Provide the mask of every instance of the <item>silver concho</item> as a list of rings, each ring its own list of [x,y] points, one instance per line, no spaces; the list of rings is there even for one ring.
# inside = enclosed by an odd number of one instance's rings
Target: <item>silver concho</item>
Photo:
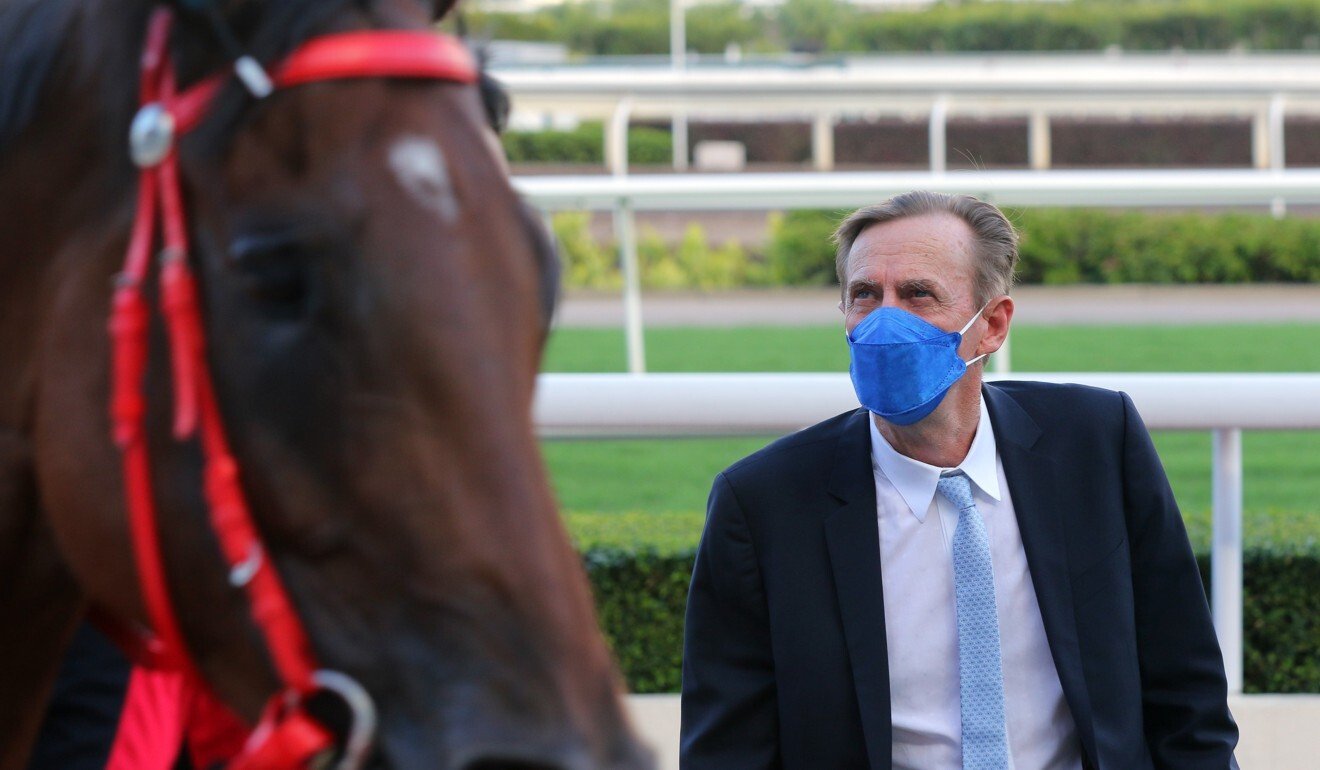
[[[132,121],[129,140],[131,160],[140,168],[150,168],[161,162],[169,153],[173,145],[175,126],[174,117],[159,103],[150,103],[141,108]]]

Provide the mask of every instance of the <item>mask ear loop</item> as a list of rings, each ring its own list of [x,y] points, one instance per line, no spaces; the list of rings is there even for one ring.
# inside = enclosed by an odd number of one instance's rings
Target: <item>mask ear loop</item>
[[[973,316],[959,332],[960,341],[967,331],[981,316],[981,315],[993,300],[989,300]],[[965,363],[965,367],[969,367],[981,360],[987,358],[989,354],[987,353],[975,357]]]

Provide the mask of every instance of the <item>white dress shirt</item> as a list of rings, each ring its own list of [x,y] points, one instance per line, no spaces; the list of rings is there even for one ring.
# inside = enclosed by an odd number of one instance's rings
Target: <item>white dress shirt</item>
[[[959,511],[935,490],[941,469],[898,454],[881,435],[872,417],[871,424],[872,456],[876,489],[893,726],[892,760],[895,770],[953,770],[961,768],[961,728],[958,650],[952,547]],[[1001,645],[1010,765],[1017,770],[1076,770],[1081,767],[1080,746],[1047,641],[1014,510],[986,407],[982,402],[978,430],[966,458],[956,467],[970,477],[975,503],[984,520],[990,544]]]

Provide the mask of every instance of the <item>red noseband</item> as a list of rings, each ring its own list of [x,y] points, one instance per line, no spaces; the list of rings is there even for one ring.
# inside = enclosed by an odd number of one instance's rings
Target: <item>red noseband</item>
[[[156,638],[150,646],[159,664],[180,672],[196,686],[202,686],[201,676],[190,657],[171,604],[161,552],[144,421],[146,412],[143,382],[147,367],[149,306],[143,294],[158,233],[161,244],[159,275],[160,310],[167,328],[174,398],[174,439],[199,441],[204,459],[204,492],[211,523],[229,568],[231,585],[246,591],[253,621],[261,633],[284,689],[272,698],[241,754],[229,764],[230,770],[282,770],[301,766],[334,746],[334,736],[301,708],[310,693],[332,689],[358,713],[341,768],[364,760],[372,736],[361,723],[374,718],[369,697],[348,676],[319,670],[306,632],[265,550],[242,489],[240,469],[230,450],[207,361],[206,339],[197,287],[188,259],[189,241],[174,141],[201,122],[230,73],[220,74],[178,93],[169,48],[173,13],[163,6],[152,15],[142,58],[141,108],[131,130],[131,155],[141,169],[136,216],[124,266],[118,278],[109,325],[113,343],[111,409],[114,438],[121,452],[132,540],[142,593]],[[358,31],[311,39],[273,68],[272,83],[276,89],[318,81],[353,78],[412,78],[467,83],[477,80],[477,67],[459,41],[427,31]]]

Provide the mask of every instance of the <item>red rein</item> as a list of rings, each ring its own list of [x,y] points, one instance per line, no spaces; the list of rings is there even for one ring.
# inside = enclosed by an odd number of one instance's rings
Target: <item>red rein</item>
[[[149,308],[143,293],[158,232],[162,243],[159,274],[160,309],[167,329],[174,398],[173,432],[175,440],[199,439],[204,457],[204,498],[234,586],[245,588],[254,622],[261,632],[283,687],[270,702],[239,756],[229,764],[230,770],[282,770],[296,768],[333,747],[336,738],[302,709],[306,697],[324,687],[309,640],[284,586],[267,555],[242,489],[239,467],[230,450],[208,365],[205,333],[197,285],[189,263],[189,241],[174,140],[201,122],[228,72],[178,93],[169,48],[173,13],[162,7],[152,16],[143,54],[140,100],[143,110],[134,126],[134,159],[141,168],[136,217],[123,269],[117,283],[109,326],[113,344],[111,414],[115,441],[121,451],[132,540],[142,593],[156,637],[147,647],[151,666],[179,672],[194,688],[205,691],[203,680],[191,659],[171,605],[159,539],[145,427],[146,403],[142,388],[148,360]],[[472,58],[457,40],[423,31],[359,31],[309,40],[273,70],[276,88],[323,80],[371,77],[414,78],[471,83],[478,77]]]

